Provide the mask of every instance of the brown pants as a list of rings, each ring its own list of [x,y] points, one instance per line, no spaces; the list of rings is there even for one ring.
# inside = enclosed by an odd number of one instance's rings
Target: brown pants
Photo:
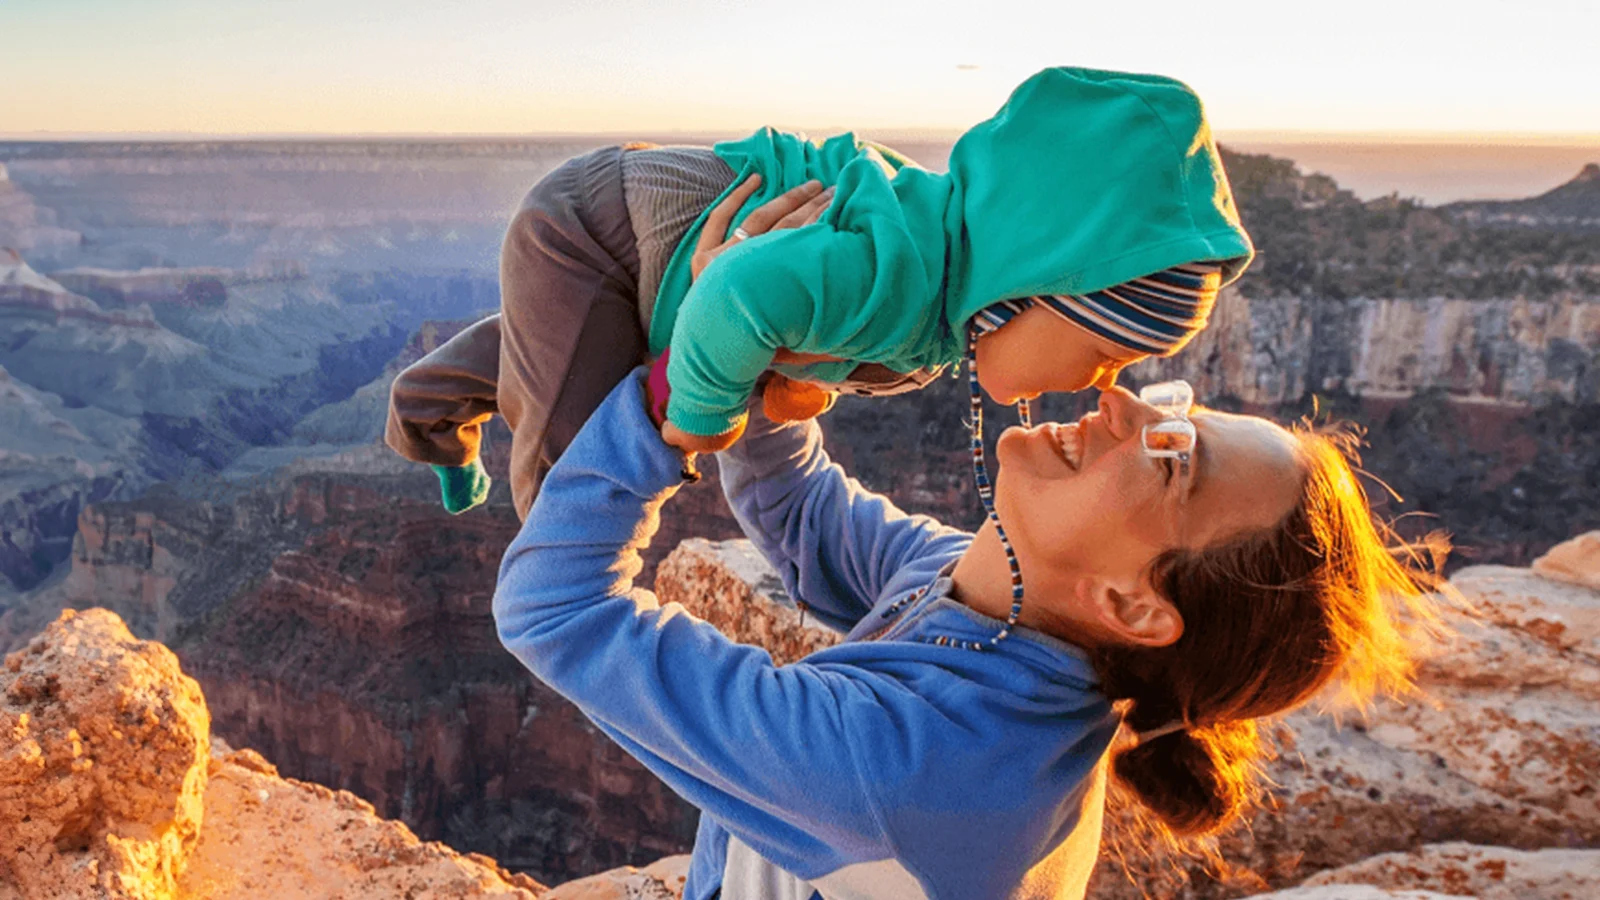
[[[607,147],[568,161],[533,186],[509,225],[501,251],[501,314],[477,323],[402,372],[393,385],[385,441],[408,460],[446,466],[464,466],[477,457],[482,423],[498,411],[512,429],[511,486],[516,513],[525,519],[546,473],[614,386],[648,355],[638,309],[639,257],[622,190],[619,147]]]

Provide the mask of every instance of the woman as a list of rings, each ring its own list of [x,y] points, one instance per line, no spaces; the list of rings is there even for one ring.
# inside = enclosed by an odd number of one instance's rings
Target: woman
[[[1206,834],[1235,817],[1251,795],[1251,765],[1262,753],[1254,720],[1290,710],[1338,678],[1357,699],[1409,685],[1408,631],[1431,622],[1425,575],[1395,562],[1336,441],[1308,430],[1288,431],[1259,418],[1149,403],[1118,387],[1105,391],[1098,410],[1075,423],[1006,430],[997,446],[996,506],[1028,585],[1028,600],[1007,639],[994,641],[1013,602],[1011,567],[993,521],[971,535],[901,511],[830,464],[814,421],[775,425],[754,414],[748,434],[719,460],[730,505],[793,595],[828,624],[849,633],[846,642],[783,668],[631,584],[663,504],[675,493],[684,461],[647,414],[642,369],[615,389],[557,464],[502,566],[494,611],[505,646],[703,813],[685,899],[1082,897],[1098,850],[1108,754],[1111,773],[1173,833]],[[1175,457],[1162,437],[1192,424],[1191,453]],[[1138,736],[1134,747],[1113,751],[1113,738],[1124,723]]]

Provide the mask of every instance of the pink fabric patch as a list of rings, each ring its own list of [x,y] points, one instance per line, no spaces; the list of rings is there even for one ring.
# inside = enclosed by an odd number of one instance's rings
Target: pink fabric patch
[[[660,357],[652,364],[647,382],[647,399],[650,415],[658,426],[665,424],[668,401],[670,396],[670,386],[667,376],[667,366],[670,355],[670,348],[664,350]]]

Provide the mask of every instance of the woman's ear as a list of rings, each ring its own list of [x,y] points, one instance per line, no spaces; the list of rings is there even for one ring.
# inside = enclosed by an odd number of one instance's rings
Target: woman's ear
[[[1113,641],[1133,646],[1152,648],[1172,645],[1182,636],[1184,624],[1181,616],[1173,605],[1148,585],[1142,584],[1124,591],[1106,581],[1092,585],[1090,590],[1097,626]]]

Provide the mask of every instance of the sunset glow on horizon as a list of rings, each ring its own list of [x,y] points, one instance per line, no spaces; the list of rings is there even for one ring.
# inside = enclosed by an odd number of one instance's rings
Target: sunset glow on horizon
[[[1218,132],[1309,132],[1539,134],[1539,140],[1593,142],[1600,134],[1600,71],[1591,42],[1600,29],[1600,5],[1586,0],[1413,4],[1360,0],[1313,9],[1262,1],[1152,7],[1076,9],[1052,0],[974,4],[936,0],[908,5],[815,0],[801,21],[794,5],[700,0],[513,2],[509,0],[201,3],[196,0],[1,0],[0,136],[163,134],[463,134],[740,132],[764,124],[807,129],[960,130],[987,116],[1033,71],[1055,63],[1160,73],[1181,77],[1201,93]]]

